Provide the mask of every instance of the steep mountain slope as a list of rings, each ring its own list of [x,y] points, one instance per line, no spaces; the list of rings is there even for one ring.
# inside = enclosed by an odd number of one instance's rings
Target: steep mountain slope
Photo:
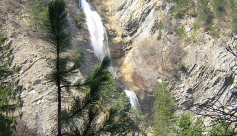
[[[208,104],[212,102],[217,103],[217,101],[224,103],[236,100],[236,96],[232,93],[235,89],[236,84],[235,75],[232,70],[233,64],[235,57],[225,50],[225,46],[232,42],[233,36],[227,33],[232,31],[231,25],[222,23],[229,18],[221,19],[217,18],[213,19],[214,25],[210,26],[212,29],[207,29],[206,25],[201,22],[197,23],[198,18],[196,15],[199,11],[195,15],[193,10],[199,8],[198,4],[194,2],[191,8],[185,9],[185,12],[191,12],[179,18],[175,17],[175,3],[159,0],[108,0],[103,2],[103,6],[106,16],[108,33],[110,41],[111,53],[118,70],[118,78],[124,87],[136,92],[140,101],[142,111],[151,113],[154,99],[152,96],[157,89],[158,84],[163,80],[169,84],[169,89],[174,95],[179,112],[186,110],[192,110],[195,112],[197,108]],[[219,29],[214,28],[218,23],[223,25],[219,25]],[[200,28],[196,29],[198,23]]]
[[[192,110],[199,113],[204,112],[198,108],[213,103],[218,104],[217,100],[223,103],[236,101],[235,90],[236,84],[235,68],[235,57],[225,50],[225,46],[232,42],[234,36],[227,33],[233,28],[223,25],[216,29],[222,33],[218,36],[204,29],[204,25],[200,23],[201,28],[196,31],[195,21],[198,19],[190,14],[186,14],[181,18],[176,18],[172,15],[175,3],[158,0],[99,0],[90,3],[97,9],[103,18],[109,37],[109,44],[113,61],[113,65],[117,67],[118,83],[122,89],[128,89],[134,91],[138,95],[142,112],[148,113],[152,113],[154,98],[153,94],[157,89],[158,84],[164,80],[169,86],[169,90],[174,95],[178,109],[177,115],[184,111]],[[46,61],[47,57],[55,57],[49,51],[49,45],[36,36],[37,34],[26,27],[29,23],[30,16],[26,7],[28,0],[22,0],[22,4],[13,0],[1,0],[0,5],[1,27],[0,31],[6,35],[13,48],[14,64],[21,66],[19,84],[23,85],[22,96],[24,103],[22,110],[23,116],[19,126],[18,132],[28,136],[30,132],[42,135],[50,135],[55,123],[53,119],[57,104],[54,95],[55,86],[48,83],[45,79],[45,75],[51,70]],[[78,73],[73,80],[87,76],[99,61],[93,53],[90,44],[90,39],[84,17],[84,13],[80,10],[75,0],[67,0],[69,14],[68,17],[70,25],[69,30],[72,36],[72,43],[78,47],[79,51],[84,53],[84,61]],[[82,23],[82,27],[78,29],[74,18],[79,18]],[[66,95],[63,102],[69,102]],[[228,17],[222,20],[228,22]],[[197,9],[197,4],[194,8],[192,9]],[[214,23],[219,21],[214,19]],[[233,42],[233,47],[237,44]]]
[[[51,70],[50,65],[47,61],[47,58],[53,58],[54,56],[50,50],[50,45],[41,39],[42,32],[35,32],[29,29],[29,22],[31,17],[27,5],[29,1],[23,0],[20,2],[13,0],[1,0],[0,3],[1,18],[0,22],[1,26],[0,33],[2,33],[8,38],[6,42],[12,41],[10,45],[13,49],[13,65],[21,66],[19,80],[19,85],[23,86],[21,97],[24,102],[22,107],[23,117],[18,123],[17,133],[23,135],[51,135],[51,131],[55,128],[55,120],[57,109],[55,86],[48,82],[45,77]],[[69,30],[72,36],[72,45],[76,45],[78,47],[79,51],[84,53],[84,61],[81,65],[80,70],[71,81],[75,81],[86,76],[92,72],[94,66],[100,62],[95,56],[91,50],[89,32],[87,31],[83,12],[79,10],[78,5],[75,1],[67,1],[69,14],[68,17],[70,25]],[[80,18],[82,22],[82,28],[78,28],[74,19],[74,18]],[[68,96],[64,94],[63,102],[65,107],[67,107],[69,101]]]

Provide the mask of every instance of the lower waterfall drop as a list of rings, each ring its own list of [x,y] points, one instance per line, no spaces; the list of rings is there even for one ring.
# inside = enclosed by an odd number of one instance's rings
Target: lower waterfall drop
[[[137,97],[135,93],[126,89],[124,91],[129,98],[130,100],[130,102],[132,109],[135,109],[139,111],[140,112],[141,111],[140,108],[139,102]]]
[[[87,0],[81,0],[81,4],[79,2],[79,6],[81,5],[81,7],[83,10],[86,16],[87,24],[89,31],[92,44],[95,55],[102,61],[105,56],[107,56],[111,58],[110,53],[110,51],[108,45],[108,37],[105,28],[102,23],[100,15],[95,11],[91,10],[91,8],[88,2],[85,1]],[[139,110],[139,112],[141,111],[140,108],[139,102],[135,93],[126,89],[124,91],[129,98],[130,99],[130,103],[133,109],[135,109]],[[114,79],[116,79],[116,69],[113,67],[111,66],[107,69],[114,75]]]

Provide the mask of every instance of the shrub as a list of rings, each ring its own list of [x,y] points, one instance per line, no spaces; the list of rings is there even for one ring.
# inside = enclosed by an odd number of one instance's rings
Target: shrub
[[[214,17],[213,13],[208,5],[208,1],[206,0],[199,0],[198,3],[199,3],[198,7],[199,15],[198,13],[198,18],[200,22],[204,23],[205,28],[206,30],[210,30]]]
[[[210,134],[210,136],[217,136],[221,135],[225,136],[229,136],[233,135],[233,129],[231,125],[231,123],[229,123],[222,118],[220,117],[218,118],[217,119],[217,120],[212,123],[213,125],[213,126],[209,132]]]
[[[193,23],[193,27],[194,31],[197,31],[200,27],[200,23],[197,21]]]
[[[198,15],[198,13],[194,11],[188,14],[191,15],[193,17],[197,17]]]
[[[158,24],[158,29],[161,30],[164,28],[163,22],[161,20]]]
[[[220,17],[220,13],[223,12],[225,12],[224,3],[224,1],[222,0],[213,0],[213,6],[215,13],[216,16],[219,17]]]
[[[178,0],[174,2],[176,2],[176,3],[173,10],[173,14],[176,19],[182,19],[187,12],[188,12],[190,7],[191,7],[193,1],[191,0]]]
[[[186,67],[184,63],[182,63],[181,62],[180,67],[182,70],[186,69]]]
[[[177,34],[181,37],[183,37],[185,34],[185,28],[182,24],[181,27],[176,28],[175,30]]]
[[[1,33],[0,36],[0,44],[4,44],[2,43],[7,39],[4,35],[4,34]]]
[[[237,22],[236,21],[231,25],[233,25],[232,28],[232,35],[236,33],[237,31]]]
[[[220,29],[218,25],[216,25],[218,24],[214,25],[211,27],[210,34],[212,36],[218,38],[220,37],[220,32],[219,34],[220,30]]]
[[[81,24],[82,24],[79,18],[74,18],[75,22],[76,22],[76,26],[79,28],[81,28]]]
[[[15,68],[15,72],[18,73],[19,73],[19,72],[21,69],[21,67],[17,66]]]
[[[176,121],[177,128],[174,128],[174,133],[175,131],[178,135],[187,136],[202,136],[205,129],[204,125],[202,120],[194,118],[193,119],[191,114],[182,114]]]

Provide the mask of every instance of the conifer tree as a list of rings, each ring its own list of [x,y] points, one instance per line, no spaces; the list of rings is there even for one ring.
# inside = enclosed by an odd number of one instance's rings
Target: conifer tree
[[[155,134],[166,135],[171,131],[170,127],[174,124],[175,114],[174,116],[175,110],[175,108],[174,101],[170,92],[167,92],[166,86],[167,88],[167,86],[163,81],[160,86],[159,84],[159,89],[155,94],[156,102],[155,100],[154,106],[155,114],[153,115],[154,121],[154,125],[153,130]]]
[[[60,117],[61,117],[61,95],[62,89],[61,85],[63,84],[67,84],[68,83],[66,79],[65,80],[65,76],[75,68],[74,66],[68,69],[66,68],[67,62],[67,58],[63,58],[61,57],[61,53],[65,52],[71,46],[70,39],[70,34],[64,30],[68,27],[68,25],[67,14],[65,10],[66,5],[64,1],[62,0],[57,0],[50,2],[48,6],[48,11],[46,20],[44,25],[47,32],[45,39],[52,47],[52,51],[56,54],[56,59],[52,60],[52,65],[54,65],[55,69],[54,68],[52,72],[48,77],[50,82],[55,82],[55,83],[57,87],[58,113],[58,127],[57,125],[58,132],[58,136],[61,136],[61,132],[62,128]]]
[[[128,99],[126,99],[124,94],[122,93],[118,99],[118,101],[114,103],[108,100],[106,90],[113,81],[112,78],[113,78],[107,69],[110,65],[110,59],[107,57],[105,57],[102,62],[101,66],[94,69],[93,73],[87,77],[84,83],[80,83],[73,85],[80,91],[84,94],[84,98],[80,98],[80,96],[75,97],[72,106],[68,111],[64,110],[62,119],[65,127],[65,135],[78,136],[98,136],[102,134],[121,135],[126,135],[130,132],[133,125],[133,120],[130,119],[128,115],[130,108]],[[111,97],[112,92],[108,94]],[[66,130],[71,130],[67,133]]]
[[[113,105],[108,103],[112,101],[109,101],[108,99],[111,93],[108,92],[112,86],[111,82],[111,78],[110,74],[107,69],[110,64],[110,59],[107,57],[105,57],[101,64],[101,66],[96,68],[91,75],[89,75],[83,83],[79,82],[73,84],[66,79],[73,73],[73,71],[79,67],[80,57],[72,59],[74,62],[74,66],[68,67],[67,63],[70,57],[62,57],[62,53],[66,51],[71,47],[70,38],[70,34],[66,30],[68,25],[67,14],[65,10],[66,5],[63,0],[56,0],[49,3],[47,15],[44,26],[47,33],[44,39],[51,45],[52,49],[55,54],[55,59],[52,60],[50,64],[53,65],[53,70],[48,76],[49,81],[54,82],[57,88],[58,114],[57,124],[58,136],[65,135],[97,135],[108,132],[114,135],[121,134],[125,135],[129,132],[133,122],[128,116],[127,112],[129,111],[130,107],[128,103],[121,104],[119,101]],[[69,95],[72,88],[77,89],[79,93],[83,94],[84,98],[78,97],[80,96],[75,97],[72,106],[66,110],[61,108],[62,103],[61,98],[62,91],[66,91]]]
[[[16,130],[16,119],[22,115],[20,113],[19,116],[13,116],[13,113],[20,108],[21,108],[23,103],[19,95],[20,86],[18,89],[17,87],[13,88],[15,86],[14,85],[10,80],[14,73],[14,69],[11,69],[12,59],[13,59],[12,54],[12,50],[10,47],[10,43],[9,41],[4,43],[5,39],[7,38],[3,37],[0,42],[0,136],[9,136],[13,135],[15,130]]]

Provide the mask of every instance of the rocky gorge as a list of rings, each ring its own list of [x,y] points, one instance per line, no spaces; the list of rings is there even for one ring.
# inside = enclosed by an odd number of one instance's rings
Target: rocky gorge
[[[121,90],[128,89],[135,92],[138,98],[142,112],[152,114],[155,99],[154,94],[157,90],[159,84],[163,81],[168,84],[168,89],[173,95],[178,109],[176,114],[180,114],[186,111],[191,111],[197,114],[205,112],[199,108],[209,104],[218,104],[236,103],[235,57],[226,50],[226,45],[236,46],[233,40],[236,37],[223,33],[217,38],[212,35],[208,32],[201,29],[195,32],[193,24],[196,18],[188,15],[181,19],[177,19],[171,16],[174,3],[161,0],[95,0],[90,2],[93,8],[99,12],[102,17],[108,36],[108,45],[110,49],[113,65],[117,70],[117,82]],[[50,135],[55,123],[52,117],[57,105],[56,101],[52,102],[54,99],[54,93],[55,86],[48,83],[45,79],[46,74],[51,70],[46,61],[48,57],[53,57],[46,42],[35,36],[36,32],[32,32],[27,26],[29,24],[30,16],[26,7],[28,0],[22,0],[20,3],[13,0],[1,0],[1,33],[5,34],[11,42],[14,58],[12,63],[21,67],[19,75],[19,84],[23,86],[21,96],[24,102],[22,110],[23,114],[20,124],[28,127],[28,131],[37,133],[39,135]],[[68,19],[70,24],[68,29],[72,36],[72,44],[77,46],[80,52],[84,53],[84,60],[76,76],[72,80],[82,79],[92,72],[94,66],[101,61],[94,55],[86,22],[84,13],[79,6],[78,1],[72,0],[67,0]],[[180,36],[176,30],[183,26],[185,32],[185,36]],[[75,17],[79,18],[82,23],[81,29],[76,26]],[[70,102],[65,94],[63,100],[65,103]],[[222,31],[227,31],[232,28],[222,27]]]

